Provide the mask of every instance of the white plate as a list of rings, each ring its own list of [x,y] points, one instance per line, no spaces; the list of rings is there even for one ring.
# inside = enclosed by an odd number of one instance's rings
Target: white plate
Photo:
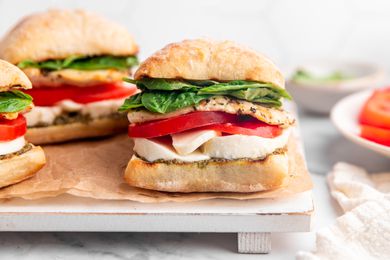
[[[371,150],[375,151],[384,155],[390,158],[390,147],[385,146],[365,139],[360,136],[360,128],[358,122],[358,116],[360,111],[366,100],[370,97],[373,92],[374,91],[370,90],[356,93],[346,97],[337,103],[333,108],[331,112],[331,119],[336,127],[345,137],[358,144]]]

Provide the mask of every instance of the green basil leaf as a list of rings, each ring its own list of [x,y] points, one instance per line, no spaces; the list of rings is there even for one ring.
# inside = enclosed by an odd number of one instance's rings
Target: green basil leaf
[[[121,70],[126,69],[132,66],[137,64],[137,61],[135,57],[124,57],[102,56],[95,56],[97,57],[92,57],[76,59],[70,62],[66,68],[80,70],[89,70],[112,69],[116,69]]]
[[[172,80],[153,78],[144,78],[142,79],[137,81],[137,86],[141,88],[141,89],[156,90],[162,90],[166,91],[177,90],[196,90],[198,87],[185,82],[185,81],[176,80]]]
[[[37,63],[31,60],[25,60],[20,62],[16,65],[20,68],[23,69],[30,67],[36,67],[38,66]]]
[[[271,107],[280,107],[282,106],[282,102],[278,99],[274,99],[267,97],[261,97],[263,98],[258,98],[253,100],[252,102],[256,103],[260,103],[267,106],[267,105]]]
[[[84,56],[78,55],[73,55],[71,56],[70,56],[64,60],[62,61],[62,65],[63,67],[67,67],[71,65],[72,63],[78,59],[86,58]]]
[[[123,81],[134,84],[137,84],[138,81],[130,78],[123,78]]]
[[[140,93],[137,94],[132,96],[126,99],[124,103],[118,110],[118,111],[122,112],[130,110],[136,108],[142,107],[144,106],[142,103],[142,94]]]
[[[244,90],[228,91],[224,94],[227,95],[250,101],[253,101],[259,98],[268,96],[268,95],[272,96],[273,92],[272,90],[265,88],[259,88],[251,89],[253,88],[249,88]]]
[[[96,56],[92,57],[78,56],[74,55],[62,60],[49,60],[40,62],[36,62],[29,60],[25,60],[19,63],[18,67],[23,69],[31,67],[36,68],[47,70],[60,70],[64,69],[87,70],[112,69],[124,70],[138,64],[138,59],[134,56],[123,57],[113,56]]]
[[[185,107],[192,106],[198,104],[202,100],[207,99],[210,95],[199,95],[194,92],[178,92],[174,91],[170,92],[158,91],[149,92],[143,93],[142,98],[142,103],[145,107],[149,111],[162,114],[171,112]]]
[[[252,88],[262,88],[266,87],[273,88],[272,84],[243,81],[237,81],[232,81],[224,83],[220,83],[207,87],[203,88],[198,92],[201,93],[210,93],[228,91],[245,89]]]
[[[292,99],[286,91],[272,85],[273,84],[238,80],[220,83],[212,80],[178,80],[151,78],[144,78],[140,80],[125,79],[125,81],[135,84],[143,93],[140,100],[135,101],[131,99],[130,105],[136,107],[144,107],[151,112],[160,113],[168,113],[184,107],[196,105],[202,100],[214,96],[227,96],[269,106],[279,107],[282,105],[281,98],[285,98]],[[122,112],[132,107],[123,105]]]
[[[205,87],[213,85],[220,83],[219,82],[211,80],[184,80],[190,84],[201,87]]]
[[[13,91],[4,92],[0,92],[0,112],[3,113],[10,113],[19,112],[25,110],[26,108],[32,104],[32,97],[22,92],[17,90],[13,90]]]

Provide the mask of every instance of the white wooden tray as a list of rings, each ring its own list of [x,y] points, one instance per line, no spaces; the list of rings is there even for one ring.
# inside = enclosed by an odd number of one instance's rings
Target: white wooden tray
[[[268,253],[271,248],[270,232],[304,232],[310,230],[311,216],[313,210],[312,193],[308,191],[288,198],[280,199],[261,199],[241,201],[236,200],[218,199],[186,203],[171,203],[149,204],[127,201],[95,200],[91,199],[74,197],[67,195],[54,198],[30,201],[15,199],[3,201],[0,208],[0,231],[86,231],[119,232],[221,232],[238,233],[238,251],[244,253]]]

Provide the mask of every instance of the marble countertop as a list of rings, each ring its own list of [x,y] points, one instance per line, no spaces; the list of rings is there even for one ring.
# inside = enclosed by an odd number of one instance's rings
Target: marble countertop
[[[309,250],[314,249],[315,233],[272,234],[272,253],[267,255],[237,255],[237,247],[236,234],[154,233],[21,233],[2,232],[0,236],[0,259],[89,259],[93,258],[102,259],[220,259],[294,259],[295,253],[299,250]],[[337,215],[341,213],[339,208],[331,199],[328,194],[324,176],[331,168],[334,163],[341,160],[363,166],[372,171],[389,170],[389,160],[382,156],[364,149],[343,138],[331,124],[327,117],[320,117],[300,112],[301,129],[309,168],[312,173],[316,173],[313,177],[315,183],[314,196],[316,207],[316,213],[313,230],[332,223]]]

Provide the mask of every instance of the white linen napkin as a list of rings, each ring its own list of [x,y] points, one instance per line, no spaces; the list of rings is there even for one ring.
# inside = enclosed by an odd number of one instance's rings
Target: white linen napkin
[[[298,260],[326,259],[338,260],[336,259],[390,259],[390,173],[368,174],[364,169],[345,163],[337,163],[328,175],[328,179],[331,195],[335,198],[346,213],[342,216],[336,219],[336,223],[317,232],[316,239],[316,250],[311,252],[298,252],[297,257]]]

